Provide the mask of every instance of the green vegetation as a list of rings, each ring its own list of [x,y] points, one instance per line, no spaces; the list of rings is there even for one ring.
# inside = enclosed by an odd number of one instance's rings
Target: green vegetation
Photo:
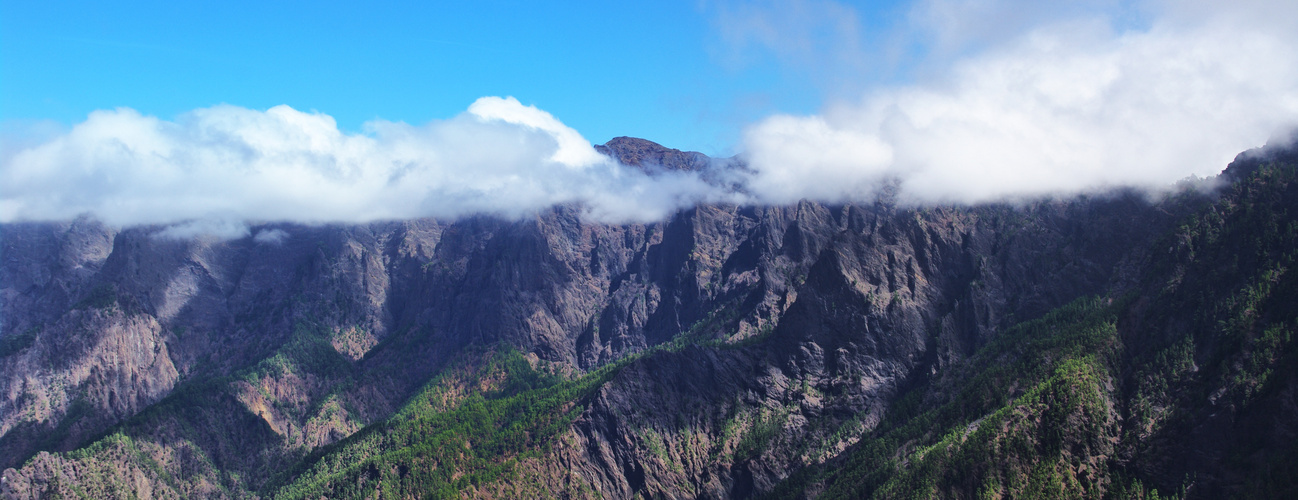
[[[284,344],[271,356],[262,360],[251,369],[244,371],[243,378],[255,384],[256,380],[269,376],[277,377],[293,373],[309,373],[335,376],[349,372],[350,364],[348,359],[337,351],[330,342],[333,334],[328,329],[313,322],[298,322],[288,342]]]
[[[293,481],[270,492],[275,498],[368,497],[377,492],[383,496],[451,498],[470,487],[489,484],[509,476],[520,459],[540,456],[583,410],[581,402],[626,363],[616,363],[571,380],[534,368],[520,352],[511,349],[500,352],[488,352],[480,366],[463,365],[447,370],[387,421],[371,426],[341,442],[315,454],[285,476]]]
[[[903,395],[881,424],[863,438],[841,462],[801,470],[771,492],[767,498],[795,498],[811,484],[827,484],[822,498],[927,498],[977,493],[980,497],[1098,497],[1100,482],[1106,471],[1103,457],[1110,451],[1105,437],[1115,432],[1111,395],[1112,371],[1119,354],[1115,316],[1125,303],[1090,298],[1076,301],[1037,320],[1015,326],[979,351],[963,370]],[[943,393],[952,395],[937,403],[924,400]],[[1077,470],[1090,470],[1083,476]]]
[[[758,455],[768,446],[781,430],[787,420],[789,412],[784,409],[772,410],[761,409],[752,419],[747,430],[736,444],[731,458],[736,462],[745,460]]]
[[[239,401],[236,382],[243,381],[260,390],[262,378],[275,378],[293,374],[327,378],[345,384],[352,375],[351,364],[328,343],[328,331],[310,320],[297,323],[288,340],[270,355],[254,365],[237,370],[233,375],[194,377],[177,385],[167,396],[74,451],[62,454],[62,458],[93,470],[104,469],[107,473],[81,476],[75,486],[89,492],[130,492],[132,485],[120,472],[120,468],[132,468],[176,491],[185,491],[201,483],[225,491],[244,491],[266,479],[256,474],[259,466],[286,458],[263,452],[261,446],[284,440]],[[98,411],[82,397],[73,400],[59,426],[46,434],[38,449],[53,450],[59,448],[75,426],[97,417]],[[307,417],[317,408],[295,409],[262,390],[262,396],[279,410],[293,418]],[[215,461],[229,463],[234,456],[254,473],[238,468],[218,468],[214,463],[214,455],[224,457]],[[294,460],[305,453],[289,451],[287,459]],[[164,451],[157,442],[168,443],[169,451]],[[185,457],[181,464],[176,462],[178,456]]]
[[[1144,456],[1182,456],[1204,443],[1186,444],[1187,440],[1158,439],[1162,436],[1188,432],[1203,415],[1220,412],[1234,422],[1229,435],[1207,436],[1227,458],[1214,466],[1214,472],[1225,471],[1247,477],[1238,498],[1272,498],[1292,496],[1298,491],[1298,449],[1268,434],[1269,420],[1287,412],[1281,402],[1298,374],[1298,343],[1294,342],[1294,331],[1298,324],[1298,278],[1292,272],[1298,253],[1298,170],[1293,164],[1265,163],[1246,180],[1230,187],[1216,203],[1192,216],[1156,247],[1169,248],[1178,258],[1161,263],[1166,281],[1144,320],[1149,323],[1181,326],[1151,333],[1130,344],[1145,350],[1129,363],[1137,368],[1129,396],[1129,425],[1122,444]]]
[[[1190,497],[1291,498],[1298,490],[1298,446],[1292,438],[1293,389],[1298,365],[1298,168],[1266,163],[1216,197],[1180,193],[1163,202],[1167,213],[1191,214],[1132,259],[1146,259],[1112,277],[1114,297],[1083,297],[1031,321],[1015,322],[1011,310],[996,319],[1002,329],[970,356],[963,344],[948,356],[946,330],[933,327],[926,359],[912,363],[911,377],[884,406],[842,408],[865,397],[853,383],[870,381],[851,363],[839,372],[791,369],[770,376],[778,390],[689,399],[675,417],[609,406],[628,432],[618,459],[638,461],[633,495],[695,495],[730,486],[741,492],[742,472],[792,471],[767,498],[1076,498],[1157,499]],[[547,491],[552,454],[578,441],[570,429],[598,391],[628,364],[657,355],[663,366],[698,355],[713,357],[709,369],[757,368],[755,377],[785,359],[771,346],[772,322],[742,340],[730,336],[743,313],[739,300],[733,298],[672,339],[581,376],[572,376],[508,346],[449,348],[430,361],[420,343],[427,333],[403,330],[378,341],[362,330],[337,331],[311,320],[300,321],[288,335],[273,335],[236,366],[218,366],[182,382],[171,394],[79,450],[41,458],[78,474],[74,485],[66,477],[50,479],[64,496],[130,497],[140,477],[159,495],[300,498],[414,497],[437,498]],[[84,393],[73,398],[62,421],[41,434],[45,450],[65,445],[99,408]],[[992,212],[997,238],[1030,237],[1038,220],[1030,211],[1008,207]],[[915,295],[869,289],[864,298],[874,312],[920,304]],[[112,286],[91,288],[76,308],[111,310],[119,305]],[[0,339],[0,357],[18,353],[36,343],[38,329]],[[670,380],[628,385],[667,402]],[[978,274],[965,292],[1000,294],[996,279]],[[806,285],[806,274],[788,266],[782,272],[789,285]],[[339,291],[327,305],[353,315],[347,297]],[[983,272],[995,256],[969,255],[969,265]],[[595,496],[587,484],[571,484],[568,491]],[[416,361],[424,362],[416,376],[399,373]],[[836,318],[844,304],[830,302],[823,308]],[[393,399],[415,394],[389,415]],[[175,338],[192,335],[173,325]],[[860,355],[845,347],[840,356]],[[917,211],[915,225],[927,224]]]
[[[1118,454],[1142,449],[1140,443],[1167,421],[1194,410],[1170,395],[1203,394],[1210,387],[1225,386],[1227,397],[1246,405],[1268,390],[1279,366],[1293,366],[1295,318],[1287,304],[1298,303],[1291,272],[1298,247],[1298,224],[1275,206],[1295,184],[1293,168],[1262,168],[1260,186],[1239,187],[1214,206],[1186,220],[1166,243],[1187,267],[1155,266],[1149,276],[1167,276],[1162,295],[1140,310],[1158,324],[1175,324],[1174,318],[1188,315],[1196,325],[1216,325],[1211,331],[1189,330],[1158,338],[1139,331],[1139,349],[1128,352],[1117,319],[1132,313],[1137,296],[1083,299],[1005,331],[955,371],[912,388],[896,400],[883,421],[838,459],[799,470],[768,495],[773,498],[796,497],[815,484],[825,498],[920,498],[962,496],[982,498],[1170,498],[1128,470]],[[402,484],[399,466],[382,471],[371,465],[374,481],[358,481],[385,492],[438,491],[433,497],[506,477],[510,461],[534,449],[522,444],[492,458],[473,452],[440,459],[450,475],[430,490]],[[641,355],[686,348],[725,349],[760,343],[765,335],[730,346],[716,333],[734,318],[723,306],[685,333]],[[728,459],[740,461],[753,457],[774,438],[784,420],[782,414],[752,414]],[[1273,456],[1249,488],[1259,493],[1283,491],[1298,450]],[[520,420],[484,414],[472,418],[506,429]],[[653,456],[664,455],[656,435],[643,438]],[[1226,338],[1225,348],[1204,352],[1217,336]],[[1184,496],[1185,490],[1163,483],[1174,498]],[[551,414],[564,406],[551,403],[536,414]],[[470,404],[451,410],[466,415],[478,410]],[[1216,368],[1202,372],[1205,361]],[[554,382],[556,387],[576,382]]]
[[[73,309],[108,309],[116,307],[118,299],[115,288],[109,284],[99,284],[92,288],[83,299],[73,306]]]
[[[1283,409],[1284,391],[1298,376],[1298,307],[1298,281],[1292,273],[1298,254],[1298,171],[1288,164],[1263,164],[1247,181],[1235,184],[1210,206],[1187,194],[1167,202],[1193,205],[1196,209],[1175,230],[1151,246],[1156,253],[1144,276],[1146,293],[1110,303],[1095,298],[1078,301],[1034,321],[1014,326],[983,348],[960,369],[912,389],[894,402],[884,420],[841,458],[797,471],[767,496],[793,499],[810,487],[823,488],[822,498],[1183,498],[1194,478],[1146,477],[1131,463],[1189,454],[1193,450],[1216,445],[1228,458],[1211,470],[1247,477],[1238,498],[1284,498],[1298,490],[1298,445],[1278,443],[1248,422],[1271,418]],[[1204,436],[1219,443],[1188,441],[1190,431],[1204,415],[1226,411],[1238,422],[1229,435]],[[1125,330],[1118,329],[1119,318],[1131,318]]]

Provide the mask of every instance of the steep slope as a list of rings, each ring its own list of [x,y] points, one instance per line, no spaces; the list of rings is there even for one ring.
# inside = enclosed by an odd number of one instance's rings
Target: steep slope
[[[806,468],[775,489],[770,497],[799,498],[814,490],[823,498],[968,497],[1067,497],[1158,498],[1158,492],[1194,498],[1286,498],[1298,493],[1294,406],[1296,355],[1292,332],[1298,318],[1296,282],[1288,273],[1298,242],[1298,157],[1293,150],[1273,147],[1240,156],[1223,175],[1231,183],[1212,201],[1152,243],[1138,287],[1105,298],[1084,300],[1012,329],[976,353],[965,365],[922,381],[896,402],[887,419],[850,451],[820,467]],[[1200,206],[1202,199],[1180,199]]]
[[[1287,272],[1297,232],[1293,150],[1275,147],[1237,159],[1220,194],[1191,189],[1158,201],[1130,191],[1013,205],[913,208],[888,203],[770,207],[698,206],[659,223],[612,226],[583,221],[578,208],[561,206],[523,220],[404,221],[355,226],[259,225],[248,238],[169,240],[156,228],[109,229],[90,222],[4,226],[3,234],[0,435],[4,495],[23,499],[52,493],[100,496],[271,496],[368,495],[632,497],[854,496],[1141,495],[1151,488],[1206,497],[1285,490],[1292,475],[1293,286]],[[704,169],[707,158],[621,137],[603,148],[633,167]],[[996,467],[979,467],[969,457],[994,456]]]

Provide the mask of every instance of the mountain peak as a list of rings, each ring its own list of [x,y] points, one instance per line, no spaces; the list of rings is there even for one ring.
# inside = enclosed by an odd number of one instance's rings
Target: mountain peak
[[[613,158],[624,165],[636,167],[647,172],[656,167],[673,171],[701,171],[710,164],[710,158],[702,153],[683,151],[666,147],[654,142],[643,139],[623,136],[614,138],[602,145],[594,146],[597,151]]]

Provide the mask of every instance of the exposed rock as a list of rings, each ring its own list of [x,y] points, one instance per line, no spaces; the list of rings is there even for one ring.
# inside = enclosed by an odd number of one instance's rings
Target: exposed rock
[[[1241,227],[1275,227],[1265,241],[1279,241],[1291,225],[1288,197],[1188,191],[1160,200],[1126,191],[1013,205],[917,208],[887,202],[750,207],[699,205],[654,224],[606,225],[583,220],[579,207],[559,206],[516,221],[477,216],[454,221],[420,220],[349,226],[258,225],[245,239],[158,239],[156,226],[115,230],[90,222],[4,225],[0,277],[4,313],[0,337],[0,456],[6,496],[23,498],[75,491],[73,483],[107,495],[234,496],[272,493],[346,438],[377,428],[429,384],[446,383],[447,409],[469,392],[488,393],[508,380],[454,388],[448,365],[488,346],[510,345],[526,353],[533,364],[573,378],[638,354],[581,401],[574,419],[546,452],[518,458],[519,480],[475,485],[463,494],[480,497],[535,496],[537,484],[554,484],[570,497],[744,498],[772,491],[801,471],[850,463],[907,393],[907,405],[946,406],[965,390],[964,381],[1023,353],[986,351],[1004,333],[1083,297],[1134,298],[1113,333],[1125,346],[1123,363],[1163,358],[1187,330],[1194,333],[1194,365],[1218,378],[1190,383],[1189,368],[1146,373],[1121,367],[1094,377],[1086,392],[1109,406],[1079,405],[1060,410],[1060,418],[1101,427],[1097,435],[1063,434],[1076,447],[1057,462],[1101,475],[1120,465],[1168,491],[1188,471],[1204,471],[1200,491],[1209,496],[1243,490],[1237,472],[1206,472],[1239,449],[1217,442],[1195,455],[1176,440],[1189,435],[1208,442],[1214,432],[1284,441],[1296,427],[1284,412],[1297,375],[1258,339],[1286,348],[1288,281],[1281,242],[1252,253],[1248,243],[1211,240],[1227,214]],[[620,137],[598,148],[624,164],[654,172],[707,169],[710,158]],[[1231,314],[1207,306],[1277,296],[1252,308],[1235,344],[1224,344],[1212,329]],[[1052,407],[1024,402],[989,441],[1038,431]],[[1227,172],[1239,190],[1274,163],[1289,149],[1240,158]],[[949,449],[986,436],[981,414],[959,422]],[[1279,367],[1265,390],[1238,381],[1256,367]],[[904,466],[926,460],[910,442],[893,450]],[[836,492],[832,475],[803,484],[803,492]],[[1002,397],[1021,397],[1030,381],[1014,381]],[[1213,403],[1203,408],[1191,393],[1210,386]],[[1234,208],[1232,200],[1259,204],[1261,212]],[[1107,488],[1109,479],[1085,480],[1086,488]],[[1288,186],[1277,176],[1253,187]],[[398,472],[373,470],[367,480]],[[1240,431],[1241,421],[1265,430]]]
[[[706,169],[712,162],[711,158],[698,152],[686,152],[665,147],[647,140],[629,137],[617,137],[602,145],[594,146],[597,151],[613,158],[623,165],[639,168],[647,173],[652,173],[657,168],[673,171],[700,171]]]

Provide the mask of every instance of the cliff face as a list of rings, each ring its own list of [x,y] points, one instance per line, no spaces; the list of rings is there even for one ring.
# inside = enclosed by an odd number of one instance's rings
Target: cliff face
[[[654,224],[606,225],[583,221],[577,208],[560,206],[526,219],[417,220],[353,226],[259,225],[246,238],[174,240],[150,226],[115,230],[84,219],[67,224],[18,224],[1,227],[0,290],[4,300],[0,344],[0,462],[5,496],[25,498],[48,494],[226,496],[364,496],[372,492],[507,497],[541,494],[577,497],[887,496],[896,491],[931,491],[940,496],[1025,493],[1039,479],[1086,496],[1186,489],[1190,495],[1217,495],[1282,484],[1252,484],[1238,472],[1261,461],[1279,478],[1295,460],[1270,443],[1293,435],[1292,287],[1289,266],[1295,235],[1292,150],[1275,148],[1236,160],[1218,191],[1187,191],[1156,201],[1133,191],[1012,205],[906,208],[889,203],[768,207],[698,206]],[[709,158],[622,137],[601,147],[628,166],[669,170],[709,168]],[[987,444],[1007,456],[1002,470],[975,469],[958,458]]]

